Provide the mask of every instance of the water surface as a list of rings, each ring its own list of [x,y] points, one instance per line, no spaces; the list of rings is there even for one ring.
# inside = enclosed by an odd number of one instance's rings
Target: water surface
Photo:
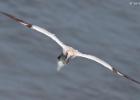
[[[56,61],[57,56],[61,53],[61,48],[53,41],[44,35],[34,31],[28,29],[20,25],[6,17],[1,15],[0,18],[0,99],[3,100],[138,100],[140,97],[140,86],[136,84],[118,76],[114,76],[111,72],[95,62],[80,58],[77,58],[74,60],[59,73],[56,70],[57,65]],[[72,46],[86,53],[93,54],[103,59],[111,64],[116,68],[138,80],[140,80],[140,60],[140,16],[139,9],[140,11],[140,6],[133,6],[129,4],[129,0],[118,1],[116,0],[46,0],[13,0],[15,1],[7,0],[1,0],[0,7],[1,11],[7,12],[32,23],[39,25],[47,29],[52,32],[64,42],[67,44]]]

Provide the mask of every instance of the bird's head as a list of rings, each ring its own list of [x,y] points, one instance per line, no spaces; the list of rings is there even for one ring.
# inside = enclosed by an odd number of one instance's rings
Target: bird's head
[[[60,71],[65,65],[69,63],[69,59],[66,52],[66,54],[61,53],[57,58],[58,61],[57,64],[58,62],[57,71]]]

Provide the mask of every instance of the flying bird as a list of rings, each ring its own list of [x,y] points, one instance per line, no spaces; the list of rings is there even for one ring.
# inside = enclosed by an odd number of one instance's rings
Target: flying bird
[[[57,58],[58,60],[58,64],[57,71],[60,71],[64,66],[65,65],[69,63],[71,59],[75,58],[76,57],[81,57],[89,59],[94,61],[100,64],[111,71],[115,74],[116,74],[125,78],[134,82],[138,84],[140,84],[140,82],[136,80],[121,72],[111,65],[103,60],[93,55],[85,54],[81,52],[80,51],[73,48],[65,44],[56,37],[55,34],[51,33],[45,29],[27,22],[20,19],[10,14],[4,12],[0,12],[2,14],[12,19],[26,27],[39,32],[44,34],[53,40],[62,48],[62,52],[61,53]]]

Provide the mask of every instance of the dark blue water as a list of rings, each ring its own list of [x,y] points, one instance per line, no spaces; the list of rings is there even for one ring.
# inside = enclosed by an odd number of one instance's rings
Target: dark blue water
[[[61,52],[61,48],[53,41],[44,35],[34,31],[28,29],[20,25],[15,22],[4,16],[0,15],[0,100],[138,100],[140,97],[140,85],[138,85],[121,77],[112,74],[111,72],[95,62],[80,58],[75,59],[68,65],[58,73],[56,70],[57,67],[56,58]],[[103,59],[111,64],[116,68],[127,74],[135,79],[140,80],[140,5],[134,6],[130,5],[128,0],[59,0],[0,0],[0,10],[7,12],[32,23],[39,25],[47,29],[52,32],[64,42],[67,44],[72,46],[86,53],[93,54]]]

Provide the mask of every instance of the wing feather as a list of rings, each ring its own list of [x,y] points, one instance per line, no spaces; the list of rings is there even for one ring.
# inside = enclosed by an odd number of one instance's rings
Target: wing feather
[[[48,31],[47,30],[36,25],[33,25],[27,22],[15,17],[15,16],[9,14],[4,12],[0,12],[2,14],[10,18],[23,25],[29,28],[37,31],[46,35],[52,39],[59,45],[64,49],[66,48],[66,45],[58,39],[55,35],[56,34],[53,34]]]
[[[94,61],[102,65],[113,72],[115,74],[117,74],[125,78],[134,82],[138,84],[140,84],[140,82],[132,78],[121,72],[112,66],[108,63],[97,57],[92,55],[84,54],[79,52],[77,55],[77,56],[86,58]]]

